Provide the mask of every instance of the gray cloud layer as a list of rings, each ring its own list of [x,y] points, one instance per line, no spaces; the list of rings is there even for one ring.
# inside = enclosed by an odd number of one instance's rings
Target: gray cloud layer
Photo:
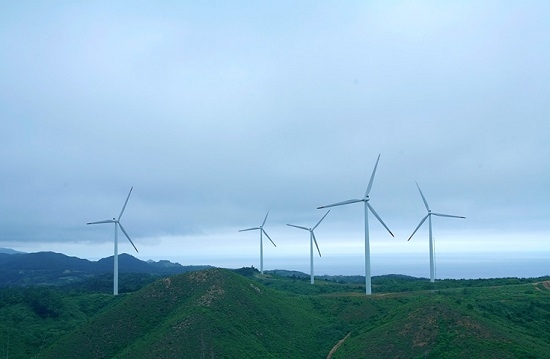
[[[60,2],[46,4],[12,3],[0,5],[0,115],[3,124],[0,134],[0,213],[0,242],[109,241],[83,225],[87,221],[105,219],[117,215],[131,185],[135,187],[123,222],[133,236],[190,235],[259,224],[268,208],[272,210],[269,226],[315,223],[321,213],[314,209],[320,205],[363,196],[377,154],[382,154],[372,193],[372,204],[397,235],[406,238],[425,212],[413,181],[418,180],[434,210],[468,216],[467,224],[444,224],[448,227],[507,233],[548,232],[550,75],[550,7],[545,1],[524,2],[443,2],[344,3],[294,2],[213,4],[109,2],[68,4]],[[357,226],[360,208],[335,210],[322,226],[351,221]]]

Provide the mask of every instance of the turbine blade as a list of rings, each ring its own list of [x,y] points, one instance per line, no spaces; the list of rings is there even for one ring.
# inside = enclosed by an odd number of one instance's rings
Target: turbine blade
[[[119,221],[118,224],[120,227],[120,228],[125,235],[136,251],[136,252],[140,253],[139,252],[137,248],[130,238],[128,234],[125,230],[121,223]]]
[[[275,247],[276,247],[275,243],[273,241],[270,237],[265,230],[264,231],[262,227],[261,231],[265,234]]]
[[[444,217],[459,218],[464,219],[467,217],[462,216],[452,215],[437,213],[431,213],[436,216]]]
[[[410,240],[417,231],[422,225],[425,221],[430,215],[431,214],[427,214],[420,222],[411,235],[408,239],[409,242]]]
[[[118,217],[118,220],[120,220],[120,219],[123,214],[127,204],[130,196],[133,189],[133,186],[132,186],[129,192],[125,202],[120,213]]]
[[[423,201],[428,212],[430,212],[430,209],[428,204],[419,186],[417,182],[416,183],[417,187],[419,191]]]
[[[393,238],[394,236],[394,235],[391,231],[383,221],[380,216],[379,216],[371,205],[367,202],[367,205],[369,209],[370,209],[373,214],[380,222],[386,229],[390,234]]]
[[[312,229],[313,230],[315,230],[323,220],[326,217],[330,211],[329,209],[326,213],[319,221]]]
[[[367,197],[369,195],[371,188],[372,187],[375,174],[375,172],[376,172],[380,157],[380,154],[379,154],[374,168],[370,178],[369,183],[367,189],[365,193],[365,197]]]
[[[269,211],[268,211],[261,226],[262,227],[265,225],[267,218],[269,214]]]
[[[321,209],[331,207],[343,205],[355,203],[364,201],[362,200],[364,199],[353,199],[345,201],[344,201],[332,204],[321,206],[316,209]]]
[[[248,231],[257,230],[262,228],[259,227],[253,227],[255,228],[250,228],[239,230],[239,232]]]
[[[311,232],[312,234],[313,239],[318,251],[320,257],[321,257],[321,253],[317,242],[316,240],[315,233],[314,235],[313,231]]]
[[[101,221],[91,222],[86,223],[87,225],[94,224],[98,224],[111,223],[115,223],[115,221],[113,220],[105,220]]]
[[[289,226],[305,230],[308,230],[309,232],[309,228],[304,227],[291,224],[287,224],[287,226]]]

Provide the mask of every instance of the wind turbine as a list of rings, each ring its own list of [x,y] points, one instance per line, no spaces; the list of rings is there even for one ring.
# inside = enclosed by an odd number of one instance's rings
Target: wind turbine
[[[365,270],[366,290],[366,294],[369,295],[372,293],[371,286],[371,278],[370,255],[369,235],[368,216],[369,209],[370,211],[386,229],[393,238],[394,236],[393,234],[383,221],[374,209],[369,203],[369,195],[373,182],[373,181],[380,157],[380,154],[379,154],[371,176],[368,185],[365,195],[362,199],[353,199],[332,204],[319,207],[316,209],[320,209],[337,206],[350,204],[360,202],[364,203],[365,236]]]
[[[137,252],[138,252],[136,247],[130,238],[128,234],[120,222],[120,218],[121,218],[123,214],[129,199],[131,193],[134,187],[131,187],[125,202],[119,215],[118,218],[114,218],[110,220],[106,220],[94,222],[90,222],[86,223],[88,225],[93,224],[97,224],[114,223],[114,270],[113,293],[114,295],[118,295],[118,226],[124,234]]]
[[[451,215],[447,214],[435,213],[431,211],[427,202],[417,182],[416,184],[428,213],[423,218],[418,225],[411,235],[408,240],[409,241],[425,221],[427,218],[429,223],[429,240],[430,262],[430,281],[433,282],[435,281],[434,253],[434,248],[432,234],[432,215],[437,216],[444,217],[459,218],[464,219],[467,217],[461,216]]]
[[[310,232],[310,263],[311,281],[310,279],[311,284],[314,284],[314,275],[313,254],[313,242],[315,242],[319,255],[321,258],[321,253],[315,236],[314,231],[328,214],[330,210],[326,212],[326,213],[317,223],[313,228],[308,228],[291,224],[286,224],[289,226],[294,227],[300,229],[306,230]]]
[[[268,211],[261,226],[257,227],[249,228],[241,230],[238,231],[241,232],[246,231],[259,230],[260,232],[260,273],[263,274],[263,234],[265,234],[272,244],[276,247],[275,243],[272,240],[267,233],[263,228],[266,222],[269,212],[270,211]]]

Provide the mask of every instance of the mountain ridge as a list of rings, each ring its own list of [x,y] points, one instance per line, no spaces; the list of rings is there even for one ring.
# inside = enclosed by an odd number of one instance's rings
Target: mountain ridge
[[[103,274],[112,273],[114,257],[112,256],[93,261],[59,253],[47,251],[48,252],[20,253],[10,254],[0,253],[0,286],[35,285],[51,284],[56,285],[64,284]],[[154,275],[171,275],[209,268],[213,267],[207,265],[195,266],[187,266],[163,260],[159,261],[143,261],[123,252],[119,257],[119,273],[144,273]]]
[[[17,251],[13,249],[9,248],[0,247],[0,253],[9,254],[10,254],[25,253],[23,252]]]

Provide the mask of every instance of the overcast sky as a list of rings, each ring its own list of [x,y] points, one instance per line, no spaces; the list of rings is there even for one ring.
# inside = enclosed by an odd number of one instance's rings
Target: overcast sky
[[[237,230],[260,225],[267,211],[271,210],[265,228],[278,247],[264,246],[264,267],[309,270],[309,234],[285,225],[313,226],[325,213],[315,207],[363,196],[377,156],[381,155],[369,202],[395,234],[395,239],[370,215],[373,274],[396,273],[429,276],[427,225],[407,243],[407,239],[426,212],[414,181],[419,183],[433,211],[466,216],[466,220],[435,217],[433,223],[439,274],[454,277],[473,263],[510,263],[493,275],[520,276],[511,262],[519,261],[517,268],[533,268],[536,260],[544,264],[528,275],[550,274],[550,190],[550,2],[542,1],[406,1],[138,2],[2,1],[0,7],[0,246],[25,251],[49,250],[95,259],[112,255],[113,229],[111,225],[85,226],[86,222],[117,217],[131,186],[135,186],[121,221],[140,251],[138,255],[122,236],[119,249],[143,259],[169,258],[181,263],[259,267],[258,233]],[[316,231],[323,257],[315,260],[320,272],[363,273],[363,207],[356,204],[333,209]],[[418,266],[399,267],[410,258],[418,258]],[[472,277],[490,275],[480,269]]]

